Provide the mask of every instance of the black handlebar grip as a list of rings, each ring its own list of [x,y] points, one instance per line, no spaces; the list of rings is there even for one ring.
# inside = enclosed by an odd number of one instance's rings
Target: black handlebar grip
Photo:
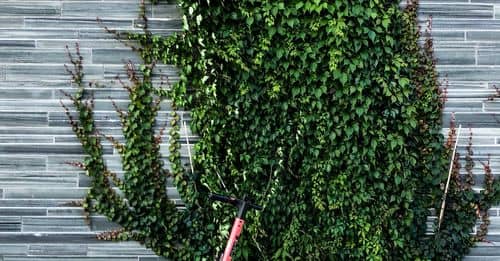
[[[261,210],[263,209],[262,207],[249,202],[250,201],[246,201],[240,200],[235,198],[222,195],[213,193],[209,193],[208,197],[209,197],[210,200],[214,200],[226,203],[234,204],[232,205],[238,206],[240,203],[245,202],[247,206],[257,210]]]
[[[233,203],[234,201],[234,199],[229,197],[213,193],[209,193],[209,199],[214,200],[215,200],[227,203]]]

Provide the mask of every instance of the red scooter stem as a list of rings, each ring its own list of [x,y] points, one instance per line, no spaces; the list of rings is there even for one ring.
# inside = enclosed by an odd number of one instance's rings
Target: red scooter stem
[[[244,222],[245,224],[244,218],[246,213],[249,209],[262,210],[262,207],[251,203],[244,195],[243,199],[239,199],[218,194],[210,193],[208,197],[212,200],[215,200],[230,204],[238,208],[237,216],[234,222],[232,227],[230,236],[223,254],[219,260],[222,261],[231,261],[231,256],[233,249],[237,242],[239,238],[243,228]]]
[[[239,237],[241,233],[245,222],[243,219],[237,218],[236,218],[233,225],[230,236],[223,255],[221,258],[221,261],[231,261],[231,255],[234,247],[237,242]]]

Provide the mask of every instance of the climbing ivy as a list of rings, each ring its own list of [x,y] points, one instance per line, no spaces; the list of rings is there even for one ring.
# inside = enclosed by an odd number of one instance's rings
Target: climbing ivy
[[[479,210],[486,221],[485,209],[498,200],[497,183],[489,177],[485,192],[478,195],[473,192],[470,176],[463,182],[456,161],[443,224],[432,235],[428,233],[427,218],[439,209],[451,151],[441,135],[441,112],[443,104],[432,49],[432,41],[429,37],[420,45],[421,34],[416,22],[417,1],[410,1],[403,11],[396,0],[346,1],[266,1],[252,0],[230,1],[205,1],[181,0],[183,32],[168,38],[152,35],[148,28],[144,2],[141,6],[144,33],[124,35],[139,44],[132,47],[144,60],[138,72],[131,63],[126,66],[130,84],[123,84],[129,93],[130,104],[125,112],[116,108],[121,119],[125,143],[106,137],[120,154],[125,174],[123,180],[108,170],[102,157],[101,136],[95,126],[92,114],[92,99],[85,95],[81,57],[71,59],[74,67],[70,72],[78,88],[76,95],[70,97],[79,114],[76,122],[67,107],[68,116],[87,156],[82,166],[93,180],[86,205],[122,225],[124,230],[102,235],[103,239],[132,238],[144,242],[157,253],[174,260],[212,259],[221,251],[234,215],[234,209],[207,201],[207,192],[217,192],[240,197],[247,195],[265,208],[262,212],[248,214],[244,232],[234,253],[235,259],[388,260],[454,260],[466,253],[474,238],[470,234]],[[193,171],[182,164],[179,109],[191,111],[191,129],[200,136],[195,148]],[[172,168],[168,171],[163,168],[160,154],[161,134],[153,132],[160,102],[166,96],[171,102],[168,150]],[[153,87],[153,70],[157,61],[178,65],[181,79],[167,90]],[[166,194],[167,177],[172,179],[186,205],[186,210],[177,210]],[[122,39],[123,34],[107,30]],[[117,193],[112,187],[117,186],[122,193]]]
[[[156,63],[150,56],[153,37],[147,26],[144,3],[141,3],[140,18],[144,21],[143,34],[120,33],[104,28],[110,33],[115,34],[117,38],[134,40],[134,50],[141,56],[143,64],[138,69],[130,62],[125,65],[126,79],[119,79],[128,94],[130,102],[126,109],[119,108],[113,100],[112,102],[120,119],[125,142],[121,143],[117,138],[101,134],[96,127],[93,115],[93,102],[92,91],[86,88],[82,63],[83,59],[76,45],[76,55],[69,52],[70,60],[73,66],[67,68],[77,88],[75,95],[67,94],[77,112],[77,119],[64,104],[67,115],[75,133],[82,144],[86,156],[83,162],[77,165],[86,171],[92,182],[90,190],[84,204],[86,209],[104,214],[111,220],[121,225],[125,229],[99,235],[103,239],[124,239],[131,238],[140,241],[153,248],[161,255],[164,248],[172,248],[176,246],[174,238],[178,222],[177,206],[166,196],[167,180],[171,175],[163,166],[160,150],[164,128],[155,133],[156,118],[162,98],[159,91],[153,85],[153,71]],[[106,166],[103,154],[102,138],[106,139],[120,155],[123,167],[124,177],[120,177]]]
[[[203,171],[195,182],[209,191],[224,191],[223,182],[232,195],[249,194],[266,207],[263,212],[249,218],[249,236],[255,240],[243,241],[235,256],[244,256],[245,250],[257,257],[331,259],[387,259],[396,256],[405,260],[424,255],[420,240],[425,233],[425,221],[436,194],[429,189],[437,188],[445,172],[442,146],[438,84],[431,57],[417,45],[418,37],[413,9],[401,12],[398,1],[367,1],[353,3],[349,1],[318,2],[308,1],[240,1],[233,3],[216,4],[211,2],[183,1],[185,35],[181,35],[183,58],[175,62],[182,68],[182,81],[176,86],[173,98],[177,104],[189,106],[192,112],[192,127],[201,137],[196,146],[196,168]],[[223,223],[229,223],[230,215],[220,214]],[[172,52],[166,50],[164,60],[169,63]],[[191,195],[182,195],[189,203]]]

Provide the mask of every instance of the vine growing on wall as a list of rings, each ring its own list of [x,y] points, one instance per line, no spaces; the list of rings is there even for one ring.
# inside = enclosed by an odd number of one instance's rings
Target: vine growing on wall
[[[123,143],[114,137],[101,134],[97,128],[93,116],[93,102],[92,91],[86,88],[82,63],[83,58],[80,54],[78,44],[74,54],[68,52],[72,67],[66,68],[77,88],[75,94],[66,94],[76,110],[77,115],[72,114],[67,106],[63,104],[73,130],[80,141],[86,155],[83,162],[76,164],[90,176],[92,183],[84,205],[86,209],[106,215],[111,220],[121,225],[124,229],[101,234],[99,237],[103,239],[125,239],[129,238],[141,241],[161,255],[165,255],[164,248],[172,249],[177,245],[175,232],[179,223],[176,205],[166,195],[167,179],[172,175],[163,166],[160,151],[160,145],[162,141],[163,129],[155,133],[156,118],[162,98],[153,84],[153,74],[155,63],[150,54],[153,37],[147,26],[144,3],[141,3],[140,17],[145,23],[143,34],[125,34],[139,46],[133,49],[142,57],[142,64],[137,70],[131,62],[125,64],[126,80],[119,79],[129,96],[130,102],[126,109],[120,108],[112,101],[120,120],[124,139]],[[120,155],[124,173],[123,179],[107,168],[103,156],[102,138],[107,140]],[[124,37],[116,32],[105,28],[110,33],[117,34],[118,39]]]
[[[399,1],[268,1],[248,0],[219,2],[182,0],[183,32],[168,38],[152,35],[148,28],[144,1],[140,13],[145,26],[143,34],[125,34],[138,45],[133,47],[144,60],[138,71],[130,62],[126,67],[128,82],[123,85],[129,93],[130,104],[125,111],[115,106],[121,120],[125,142],[101,135],[95,126],[92,114],[93,101],[84,86],[82,60],[77,51],[69,71],[78,87],[76,95],[69,95],[78,114],[78,121],[65,106],[71,124],[87,155],[81,166],[93,180],[86,205],[123,226],[123,230],[101,235],[104,239],[131,238],[144,242],[158,254],[176,260],[211,259],[221,252],[235,210],[207,201],[206,192],[219,192],[239,197],[246,194],[265,207],[261,213],[249,213],[245,229],[234,255],[237,259],[386,260],[396,259],[411,260],[419,259],[453,260],[466,253],[473,240],[469,233],[479,212],[486,221],[484,213],[498,198],[497,183],[488,177],[486,189],[478,196],[473,191],[469,171],[465,180],[459,175],[459,163],[455,161],[447,207],[441,228],[429,236],[426,221],[432,209],[439,209],[450,151],[441,134],[441,115],[442,103],[430,36],[419,46],[420,31],[416,23],[417,1],[409,1],[405,10],[400,10]],[[195,146],[194,171],[184,169],[180,152],[180,117],[177,110],[191,110],[191,127],[200,137]],[[168,148],[171,170],[164,169],[160,153],[162,131],[154,133],[161,98],[171,99]],[[157,60],[180,67],[180,80],[168,89],[154,87],[152,77]],[[103,158],[101,138],[106,138],[120,154],[125,174],[122,179],[107,169]],[[186,206],[186,210],[177,210],[166,194],[167,178],[172,178]],[[466,166],[468,172],[472,163],[469,157]]]

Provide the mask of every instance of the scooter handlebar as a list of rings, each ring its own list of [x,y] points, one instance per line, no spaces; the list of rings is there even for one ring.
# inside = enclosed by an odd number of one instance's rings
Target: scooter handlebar
[[[209,193],[209,199],[231,204],[235,206],[237,206],[242,203],[245,202],[247,206],[248,206],[259,211],[263,209],[261,206],[254,204],[249,201],[238,199],[235,198],[222,195],[213,193]]]

